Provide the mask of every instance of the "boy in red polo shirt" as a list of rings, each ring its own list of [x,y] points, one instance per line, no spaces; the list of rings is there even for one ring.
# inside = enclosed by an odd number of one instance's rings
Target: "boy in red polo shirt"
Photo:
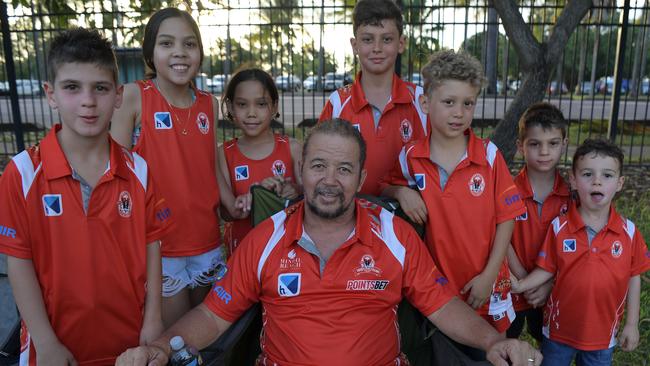
[[[420,223],[426,222],[425,237],[427,245],[437,265],[461,297],[500,332],[505,332],[515,316],[509,291],[509,271],[504,261],[514,224],[514,218],[524,213],[525,209],[503,158],[494,144],[475,136],[470,127],[477,97],[484,79],[481,64],[467,53],[450,51],[436,52],[422,70],[425,92],[420,98],[421,108],[427,112],[431,125],[430,138],[407,144],[401,151],[398,162],[385,182],[389,184],[382,193],[398,200],[406,213],[414,221]],[[467,354],[480,360],[485,356],[468,348]]]
[[[641,234],[633,222],[617,213],[612,204],[615,194],[621,190],[624,182],[622,174],[623,153],[616,145],[604,140],[586,140],[575,152],[570,179],[571,186],[577,191],[579,201],[570,205],[567,215],[554,218],[536,260],[537,268],[521,281],[513,280],[513,291],[522,292],[540,285],[555,277],[555,284],[546,305],[544,316],[542,351],[545,365],[570,365],[575,357],[579,365],[611,365],[614,346],[619,343],[623,350],[630,351],[637,347],[639,340],[640,275],[650,269],[650,253]],[[626,322],[622,330],[618,332],[625,308],[627,308]]]
[[[361,70],[356,76],[354,83],[332,92],[319,118],[320,122],[334,118],[341,118],[349,121],[359,130],[367,144],[368,156],[373,157],[364,163],[368,176],[361,190],[361,194],[380,195],[381,191],[379,180],[387,175],[400,150],[407,142],[426,137],[426,114],[421,110],[417,100],[423,92],[422,87],[402,80],[394,73],[397,56],[403,52],[405,47],[405,38],[403,34],[403,20],[401,11],[393,0],[361,0],[356,3],[353,13],[353,27],[354,37],[350,39],[354,54],[358,57]]]
[[[164,199],[157,196],[146,162],[137,154],[131,154],[110,138],[108,130],[113,111],[122,101],[122,87],[117,82],[117,66],[111,43],[95,31],[78,28],[61,33],[53,39],[48,56],[48,80],[44,87],[50,106],[58,111],[61,120],[39,144],[13,157],[0,180],[0,251],[8,256],[8,272],[14,295],[23,320],[20,365],[50,364],[57,365],[105,365],[114,363],[117,356],[126,348],[149,343],[162,332],[161,307],[161,259],[158,239],[167,229],[171,214]]]
[[[567,144],[566,134],[567,122],[559,109],[550,103],[540,102],[529,107],[519,120],[519,135],[517,146],[526,163],[515,179],[515,183],[526,206],[526,212],[515,219],[515,227],[507,257],[511,272],[518,278],[523,278],[535,268],[535,261],[551,221],[557,216],[566,213],[569,196],[568,186],[556,167]],[[509,338],[518,338],[526,322],[529,333],[540,342],[542,341],[542,308],[552,288],[552,280],[524,294],[513,295],[513,302],[517,317],[506,333]]]

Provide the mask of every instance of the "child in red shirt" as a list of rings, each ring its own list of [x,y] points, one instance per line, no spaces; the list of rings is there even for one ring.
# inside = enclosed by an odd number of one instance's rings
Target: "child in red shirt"
[[[639,318],[641,274],[650,269],[650,253],[639,231],[633,222],[617,213],[612,204],[615,194],[621,190],[624,182],[622,174],[623,153],[616,145],[604,140],[586,140],[575,152],[570,179],[571,186],[577,191],[579,201],[571,205],[567,214],[554,219],[536,260],[537,269],[520,281],[513,280],[513,292],[523,292],[540,285],[555,277],[555,284],[546,305],[544,316],[542,351],[544,358],[543,365],[570,365],[574,357],[583,365],[611,364],[614,346],[619,343],[623,350],[630,351],[637,347],[639,340],[638,322]],[[618,333],[625,308],[627,308],[626,323]]]
[[[566,213],[569,194],[568,186],[558,171],[557,167],[567,142],[566,134],[567,122],[559,109],[548,102],[540,102],[529,107],[519,120],[519,137],[517,141],[518,150],[523,156],[526,164],[515,179],[515,183],[526,206],[526,213],[516,218],[514,230],[507,258],[512,273],[519,278],[523,278],[535,268],[535,259],[551,222],[556,216]],[[517,317],[507,332],[509,338],[518,338],[526,322],[529,334],[542,343],[542,308],[552,288],[552,280],[523,294],[513,295],[513,301]]]

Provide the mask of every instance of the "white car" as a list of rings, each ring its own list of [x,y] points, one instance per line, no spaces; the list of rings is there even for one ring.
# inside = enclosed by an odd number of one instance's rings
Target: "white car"
[[[302,82],[300,78],[294,75],[284,75],[276,77],[275,82],[278,89],[282,91],[299,91],[302,86]]]
[[[43,94],[43,90],[41,84],[38,80],[30,79],[17,79],[16,82],[18,95],[23,96],[38,96]]]
[[[323,87],[323,81],[321,77],[321,81],[319,87],[318,82],[319,76],[315,76],[311,75],[313,76],[308,76],[303,82],[303,89],[307,91],[311,91],[318,90],[320,87],[321,91]]]
[[[223,93],[227,84],[228,80],[230,79],[230,75],[221,74],[217,74],[212,77],[207,83],[208,89],[209,92],[214,93]]]

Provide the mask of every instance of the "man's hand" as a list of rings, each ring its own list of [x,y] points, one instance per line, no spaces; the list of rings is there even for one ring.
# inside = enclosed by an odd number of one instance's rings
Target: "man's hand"
[[[410,220],[417,224],[422,225],[427,221],[427,211],[426,206],[419,193],[419,192],[407,187],[402,187],[395,193],[395,197],[398,201],[404,213],[408,216]]]
[[[44,344],[36,347],[37,363],[39,366],[44,365],[51,365],[58,366],[65,365],[76,366],[77,363],[72,354],[62,343],[55,341],[55,342]]]
[[[292,182],[292,178],[285,178],[281,176],[274,176],[272,177],[268,177],[263,180],[260,185],[267,189],[272,191],[280,197],[287,199],[293,199],[299,196],[300,193],[296,186]]]
[[[165,366],[168,362],[168,356],[161,348],[154,346],[139,346],[141,347],[132,348],[127,350],[118,357],[115,364],[117,366]]]
[[[506,366],[510,365],[515,366],[539,366],[541,363],[543,358],[540,352],[534,348],[528,343],[514,339],[508,339],[506,340],[498,341],[489,348],[487,352],[487,360],[496,366]]]
[[[492,291],[494,280],[490,280],[490,279],[482,273],[476,276],[466,284],[460,293],[464,295],[469,292],[469,296],[467,302],[472,308],[477,309],[481,307],[485,302],[489,300],[490,295]]]
[[[639,342],[639,335],[638,326],[631,324],[626,324],[620,333],[618,337],[619,343],[621,347],[624,351],[633,351],[638,346]]]
[[[553,288],[554,281],[551,280],[546,282],[540,286],[534,289],[525,292],[524,296],[527,302],[535,308],[537,308],[544,305]]]
[[[164,330],[164,328],[161,318],[160,320],[149,322],[144,321],[140,334],[139,341],[139,345],[148,345],[150,344],[161,335]]]

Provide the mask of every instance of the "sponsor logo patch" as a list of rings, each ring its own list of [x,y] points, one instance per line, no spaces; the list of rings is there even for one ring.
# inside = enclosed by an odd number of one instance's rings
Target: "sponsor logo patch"
[[[360,126],[360,124],[352,124],[352,125],[357,131],[361,133]]]
[[[162,222],[166,221],[171,215],[171,209],[168,207],[166,207],[156,211],[156,215],[155,213],[157,219]]]
[[[377,276],[381,275],[382,272],[380,268],[375,267],[375,262],[372,256],[368,254],[362,256],[360,263],[360,267],[356,268],[354,272],[356,276],[363,274],[371,273]]]
[[[215,286],[213,290],[218,298],[226,304],[227,304],[232,300],[232,296],[221,286]]]
[[[295,250],[296,249],[291,249],[288,254],[286,258],[281,258],[280,261],[280,268],[281,270],[292,269],[297,269],[301,268],[301,259],[297,254]]]
[[[45,216],[59,216],[63,213],[62,203],[62,199],[61,194],[46,194],[42,196],[42,200],[44,209]]]
[[[301,273],[288,273],[284,274],[280,274],[278,277],[278,294],[282,297],[291,297],[296,296],[300,294],[301,282]]]
[[[528,217],[527,212],[525,212],[525,213],[521,215],[516,217],[515,220],[518,221],[527,221]]]
[[[468,184],[469,185],[469,189],[472,195],[476,197],[480,196],[483,192],[485,188],[485,183],[484,179],[481,174],[477,173],[471,177],[471,178]]]
[[[207,116],[204,112],[200,112],[197,116],[196,122],[199,130],[201,133],[205,135],[209,133],[210,125],[210,124],[209,120]]]
[[[170,112],[155,112],[154,115],[154,125],[155,129],[171,129],[173,126],[172,120]]]
[[[614,241],[611,248],[611,253],[614,258],[619,258],[621,255],[623,251],[623,246],[621,242],[619,241]]]
[[[272,167],[272,172],[274,176],[282,176],[284,175],[286,171],[286,167],[285,163],[281,160],[277,160],[273,162]]]
[[[416,173],[414,176],[415,181],[417,186],[420,191],[425,190],[426,186],[426,178],[425,174],[420,173]]]
[[[518,194],[512,194],[514,195],[506,196],[505,200],[504,200],[506,205],[509,206],[515,203],[520,201],[520,195]]]
[[[132,200],[130,195],[128,191],[122,191],[119,196],[117,203],[117,207],[119,215],[122,217],[127,218],[131,216],[132,208]]]
[[[382,291],[386,289],[390,281],[386,280],[347,280],[346,290],[351,291],[362,291],[375,290]]]
[[[564,240],[563,241],[563,252],[576,252],[576,239],[566,239]]]
[[[234,171],[235,175],[235,179],[236,181],[245,180],[249,179],[249,169],[247,165],[241,165],[243,166],[239,166],[235,167]]]
[[[440,276],[435,279],[435,282],[441,285],[442,286],[447,285],[449,283],[448,279],[443,276]]]
[[[400,125],[400,132],[403,142],[407,142],[411,139],[413,131],[412,125],[410,121],[406,119],[403,119]]]
[[[16,230],[12,228],[0,225],[0,235],[10,238],[16,239]]]

